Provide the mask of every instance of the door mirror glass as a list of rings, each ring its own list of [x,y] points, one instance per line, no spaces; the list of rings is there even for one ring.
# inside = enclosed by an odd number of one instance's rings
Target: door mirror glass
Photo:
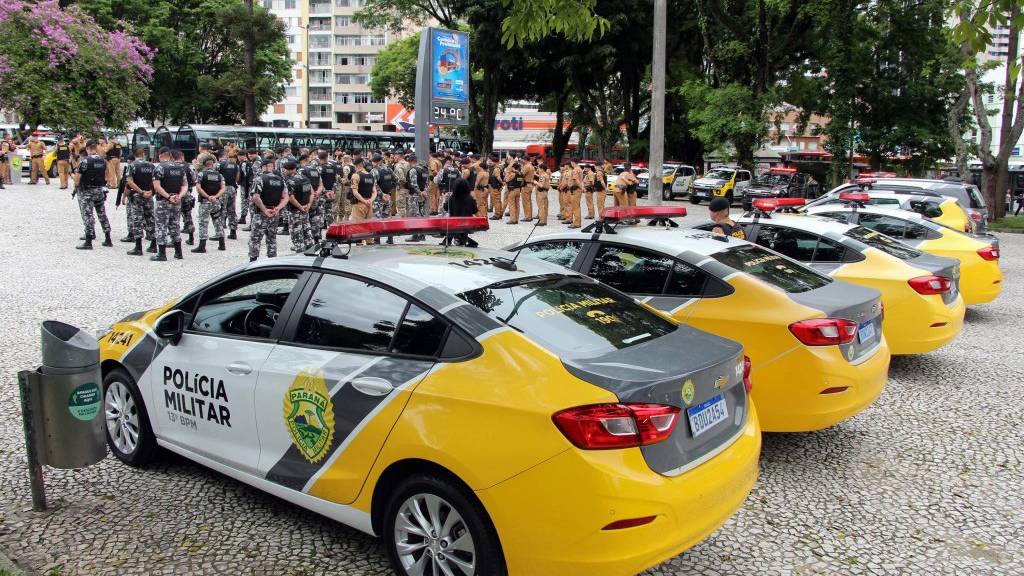
[[[155,331],[158,336],[169,341],[172,345],[176,345],[179,341],[184,330],[185,322],[185,315],[183,311],[179,310],[172,310],[159,318],[156,323],[155,327]]]

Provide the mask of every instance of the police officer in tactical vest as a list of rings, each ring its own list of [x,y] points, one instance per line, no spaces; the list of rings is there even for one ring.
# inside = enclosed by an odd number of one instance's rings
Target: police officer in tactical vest
[[[326,151],[320,151],[318,154],[322,193],[317,195],[315,210],[314,239],[319,241],[323,233],[333,220],[335,197],[335,188],[338,184],[340,168],[338,164],[330,157]]]
[[[418,164],[418,159],[415,154],[409,153],[404,157],[408,167],[406,174],[406,181],[408,213],[408,217],[427,217],[429,213],[429,198],[427,190],[428,182],[428,168]],[[426,236],[422,234],[417,234],[407,238],[411,241],[421,241],[426,240]]]
[[[159,156],[160,163],[155,168],[153,185],[156,195],[156,220],[155,227],[157,239],[157,253],[149,259],[155,261],[167,261],[166,250],[168,245],[173,246],[175,259],[182,259],[182,251],[180,229],[181,203],[187,192],[188,181],[185,164],[174,160],[175,154],[165,147],[161,149]]]
[[[95,237],[95,230],[94,211],[98,216],[105,235],[103,246],[113,247],[110,235],[111,229],[105,210],[106,195],[104,189],[106,178],[106,161],[97,154],[98,142],[91,140],[86,145],[87,156],[80,161],[74,178],[80,211],[85,231],[85,237],[83,243],[76,248],[85,250],[93,248],[92,241]]]
[[[306,178],[310,184],[312,192],[312,203],[307,214],[307,218],[309,225],[310,236],[314,242],[320,241],[320,229],[322,226],[322,218],[320,214],[321,199],[324,194],[323,183],[319,158],[310,153],[307,157],[299,172],[302,176]]]
[[[259,257],[261,243],[265,237],[268,257],[272,258],[277,255],[277,233],[278,221],[280,213],[289,202],[285,179],[275,172],[274,156],[268,156],[261,166],[262,172],[255,179],[251,196],[253,204],[252,220],[249,247],[249,261],[254,261]]]
[[[211,156],[206,156],[204,160],[203,170],[197,176],[198,184],[197,188],[199,203],[198,217],[199,221],[199,244],[190,251],[194,253],[205,253],[208,236],[208,226],[212,219],[219,250],[225,250],[225,240],[221,213],[222,209],[221,200],[226,189],[224,177],[215,168],[215,159]]]
[[[67,189],[70,175],[71,148],[64,136],[61,136],[56,147],[56,154],[57,172],[60,183],[60,189]]]
[[[315,199],[311,183],[303,173],[297,171],[297,163],[293,160],[286,160],[282,165],[282,170],[286,183],[289,197],[287,211],[292,242],[292,251],[297,252],[303,252],[313,245],[313,241],[310,227],[309,212]]]
[[[225,188],[220,202],[221,206],[220,217],[222,231],[227,227],[230,231],[227,239],[237,239],[238,218],[236,197],[241,178],[241,167],[238,161],[238,152],[233,147],[217,165],[216,170],[223,176]]]
[[[709,212],[714,225],[711,231],[716,234],[720,234],[746,240],[745,232],[742,227],[738,226],[730,217],[730,204],[729,200],[723,197],[714,197],[709,204]]]
[[[153,184],[155,171],[155,166],[145,159],[145,151],[139,147],[135,152],[135,160],[129,165],[125,180],[131,217],[129,231],[135,242],[135,248],[127,253],[128,255],[143,256],[142,243],[144,235],[150,239],[150,245],[146,251],[156,253],[154,202]]]

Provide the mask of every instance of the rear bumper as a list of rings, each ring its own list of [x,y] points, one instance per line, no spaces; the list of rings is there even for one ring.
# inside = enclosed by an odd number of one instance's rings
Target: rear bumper
[[[961,262],[961,268],[960,289],[965,303],[969,305],[982,304],[991,302],[997,298],[1001,292],[1002,288],[1003,275],[997,261],[986,261],[978,257],[976,262],[968,264]]]
[[[820,347],[801,346],[761,367],[755,362],[751,376],[753,387],[752,396],[757,408],[763,430],[767,432],[808,432],[829,427],[857,414],[875,401],[887,383],[890,351],[884,335],[872,355],[855,363],[848,362],[836,346]],[[825,389],[846,387],[845,391],[822,394]]]
[[[723,451],[701,465],[674,478],[652,473],[639,450],[582,451],[573,448],[504,482],[476,493],[492,518],[499,535],[511,575],[533,576],[583,574],[590,576],[618,576],[638,573],[693,546],[728,520],[742,504],[756,481],[761,440],[756,411],[752,404],[739,437]],[[655,521],[642,526],[606,531],[601,528],[617,520],[656,515]]]
[[[964,299],[959,296],[952,305],[943,303],[940,296],[922,296],[915,293],[911,296],[895,303],[889,303],[882,292],[885,306],[885,319],[883,323],[883,332],[888,340],[892,355],[910,355],[927,353],[943,347],[953,341],[962,330],[965,310]]]

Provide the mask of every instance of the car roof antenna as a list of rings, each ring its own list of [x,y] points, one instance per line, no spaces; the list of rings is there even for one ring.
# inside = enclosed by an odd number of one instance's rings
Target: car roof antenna
[[[515,262],[518,257],[524,250],[520,249],[511,260],[501,257],[492,261],[493,265],[501,269],[509,271],[516,271],[517,269]],[[523,249],[540,223],[540,219],[538,218],[531,229],[528,235],[521,245]]]

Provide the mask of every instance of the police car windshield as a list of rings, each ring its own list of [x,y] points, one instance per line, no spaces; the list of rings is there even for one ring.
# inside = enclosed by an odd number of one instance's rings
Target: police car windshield
[[[733,172],[729,170],[717,169],[708,172],[705,176],[706,178],[717,179],[728,179],[732,178]]]
[[[853,238],[862,242],[885,253],[903,260],[908,260],[919,257],[922,253],[882,233],[871,230],[867,228],[858,226],[845,232],[846,236]]]
[[[750,244],[733,247],[713,254],[712,258],[729,267],[755,277],[788,293],[800,293],[823,287],[832,282],[831,278],[818,272],[759,246]]]
[[[770,174],[764,174],[758,177],[756,181],[757,184],[770,186],[783,185],[788,184],[791,178],[789,174]]]
[[[558,277],[547,276],[528,278],[515,282],[505,282],[462,293],[459,297],[501,322],[522,333],[562,358],[580,359],[596,357],[658,338],[676,330],[677,326],[640,305],[630,298],[587,278],[562,276]]]

